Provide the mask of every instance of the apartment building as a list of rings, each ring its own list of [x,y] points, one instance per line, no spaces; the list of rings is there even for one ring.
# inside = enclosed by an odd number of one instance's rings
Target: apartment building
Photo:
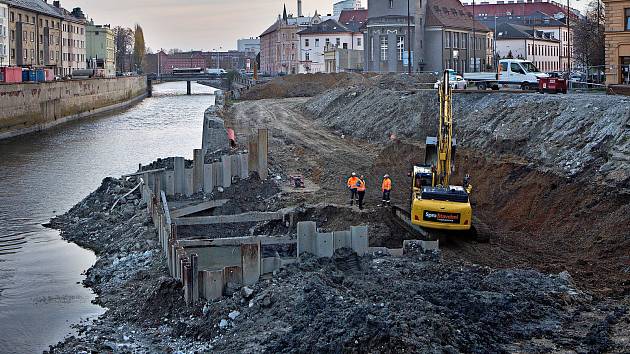
[[[61,58],[62,46],[61,42],[62,16],[55,11],[53,7],[41,0],[5,0],[9,13],[9,64],[26,67],[43,67],[53,69],[56,74],[60,74],[62,62]]]
[[[503,58],[508,57],[525,59],[532,61],[539,70],[546,72],[556,71],[561,70],[560,41],[551,34],[541,31],[533,29],[528,26],[518,25],[507,23],[503,23],[497,26],[497,35],[496,50],[499,57]]]
[[[606,84],[630,84],[630,0],[604,0],[606,10],[605,37]]]
[[[65,76],[72,75],[73,71],[87,68],[86,57],[86,34],[85,30],[86,20],[81,8],[74,8],[71,12],[62,7],[59,1],[53,1],[53,8],[63,17],[62,24],[61,38],[62,48],[62,67],[60,71],[60,76]]]
[[[116,77],[116,60],[115,53],[114,34],[109,25],[95,25],[93,21],[89,21],[86,25],[85,31],[86,35],[86,56],[89,67],[105,69],[105,76],[110,77]]]
[[[9,38],[8,19],[9,13],[7,4],[0,2],[0,66],[8,66],[9,62],[8,60],[9,46]]]

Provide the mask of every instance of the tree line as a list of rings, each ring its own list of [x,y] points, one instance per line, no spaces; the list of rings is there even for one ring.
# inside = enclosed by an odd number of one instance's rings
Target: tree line
[[[136,24],[135,28],[127,28],[119,26],[113,28],[114,36],[115,53],[116,61],[116,72],[142,72],[144,58],[147,51],[142,28],[139,24]]]

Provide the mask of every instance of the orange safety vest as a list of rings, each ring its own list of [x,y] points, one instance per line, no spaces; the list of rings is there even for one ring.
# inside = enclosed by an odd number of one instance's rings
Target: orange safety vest
[[[359,179],[358,182],[357,190],[358,192],[365,191],[366,189],[366,185],[364,180]]]
[[[386,177],[383,181],[382,186],[382,191],[387,191],[391,190],[391,179],[387,178]]]
[[[356,189],[357,187],[357,182],[359,179],[358,177],[354,176],[353,176],[349,178],[347,182],[347,186],[351,189]]]

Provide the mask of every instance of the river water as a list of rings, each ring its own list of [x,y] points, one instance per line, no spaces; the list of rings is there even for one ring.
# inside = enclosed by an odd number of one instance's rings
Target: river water
[[[84,279],[83,273],[97,260],[93,253],[61,239],[58,232],[40,226],[54,216],[65,212],[99,186],[103,178],[135,171],[140,163],[148,163],[159,157],[174,156],[192,157],[192,150],[201,146],[201,132],[204,110],[214,103],[213,89],[193,83],[193,96],[186,96],[186,82],[154,85],[154,96],[125,111],[67,124],[45,131],[0,142],[0,353],[39,353],[72,332],[71,325],[87,318],[94,318],[105,310],[91,303],[95,295],[79,283]]]

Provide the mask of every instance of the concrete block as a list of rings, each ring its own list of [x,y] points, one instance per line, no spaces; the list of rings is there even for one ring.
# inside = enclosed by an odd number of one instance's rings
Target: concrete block
[[[190,271],[192,286],[192,290],[191,299],[193,303],[197,302],[199,299],[199,289],[198,266],[198,254],[190,254]]]
[[[225,287],[232,287],[237,288],[243,286],[242,268],[239,266],[232,266],[223,268],[224,284]]]
[[[438,250],[439,248],[439,241],[437,240],[433,241],[417,240],[404,240],[403,243],[403,250],[413,247],[418,248],[418,247],[422,248],[423,251],[429,251]]]
[[[182,273],[183,277],[182,280],[184,292],[184,298],[187,305],[191,304],[193,301],[193,292],[192,271],[190,265],[182,260]]]
[[[359,256],[365,255],[368,251],[369,242],[368,237],[368,228],[365,224],[361,226],[351,226],[351,242],[352,248]]]
[[[241,179],[245,179],[249,178],[249,169],[248,160],[249,154],[240,154],[239,157],[240,163]]]
[[[211,164],[204,164],[204,172],[203,191],[208,194],[212,192],[214,188],[214,184],[213,165]]]
[[[200,285],[201,293],[202,297],[207,300],[211,300],[221,298],[223,295],[224,287],[223,278],[224,278],[222,268],[221,270],[207,271],[200,271]]]
[[[351,232],[349,231],[337,231],[333,232],[333,237],[334,249],[336,250],[342,248],[352,248],[351,237]]]
[[[263,258],[262,263],[262,270],[261,274],[268,274],[278,270],[281,268],[281,258],[279,257],[266,257],[268,258]]]
[[[227,188],[231,186],[231,181],[232,177],[231,170],[231,158],[229,155],[225,155],[221,157],[222,169],[222,176],[221,183],[222,187]]]
[[[185,169],[184,176],[185,174],[185,182],[183,195],[190,196],[194,193],[193,184],[193,169],[191,168],[189,169]]]
[[[298,222],[297,227],[297,236],[298,240],[297,247],[297,253],[298,257],[303,253],[309,253],[315,255],[316,253],[315,239],[316,237],[316,223],[311,221],[307,221],[303,222]]]
[[[174,157],[174,194],[184,194],[185,188],[185,162],[183,157]]]
[[[194,159],[193,168],[193,189],[195,193],[203,190],[204,176],[204,159],[203,150],[199,149],[194,149],[193,152]]]
[[[316,255],[319,257],[328,257],[326,258],[332,257],[334,252],[334,248],[333,233],[317,233],[316,240]]]
[[[249,171],[253,171],[258,172],[258,140],[257,136],[250,136],[249,145],[248,163],[248,167]]]
[[[242,279],[244,285],[252,285],[256,283],[259,279],[261,272],[261,253],[260,244],[256,243],[252,244],[241,244],[241,255]]]
[[[239,155],[230,155],[231,163],[230,161],[231,169],[231,175],[241,177],[240,174],[240,159]]]
[[[165,192],[167,196],[174,196],[175,194],[175,184],[174,171],[165,171]]]
[[[222,186],[222,180],[223,176],[222,167],[222,163],[220,162],[216,162],[212,164],[213,174],[213,182],[215,187]]]
[[[268,129],[258,129],[258,156],[257,160],[258,172],[262,180],[266,180],[268,177]]]

